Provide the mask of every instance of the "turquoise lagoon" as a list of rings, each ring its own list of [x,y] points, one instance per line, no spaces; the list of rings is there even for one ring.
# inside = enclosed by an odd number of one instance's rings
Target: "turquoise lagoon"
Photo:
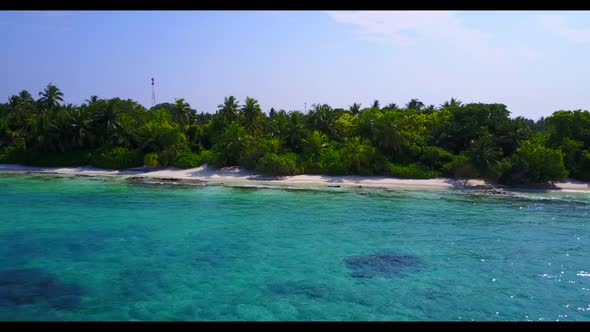
[[[491,195],[475,190],[403,190],[327,188],[315,191],[243,188],[224,186],[156,186],[109,179],[7,174],[0,176],[0,320],[93,320],[318,321],[527,321],[567,321],[590,320],[590,193],[514,192],[510,195]]]

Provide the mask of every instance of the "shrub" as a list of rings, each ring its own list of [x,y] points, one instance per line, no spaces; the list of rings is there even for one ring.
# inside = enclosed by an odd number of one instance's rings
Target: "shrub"
[[[144,164],[145,166],[154,167],[159,167],[160,165],[158,155],[155,153],[147,153],[144,157]]]
[[[375,153],[374,164],[373,163],[374,169],[374,173],[377,174],[387,174],[388,172],[389,160],[387,157],[380,153]]]
[[[320,161],[316,161],[313,157],[308,157],[307,159],[303,161],[303,172],[306,174],[322,174],[322,166]]]
[[[479,177],[479,173],[476,168],[468,157],[464,155],[453,156],[452,161],[447,163],[442,166],[442,170],[445,175],[457,179],[471,179]]]
[[[590,181],[590,150],[586,150],[582,151],[578,170],[575,175],[576,179],[587,181]]]
[[[143,160],[141,151],[137,150],[129,150],[128,148],[120,147],[106,147],[98,150],[93,153],[90,160],[92,165],[97,167],[111,169],[124,169],[142,166],[142,162]]]
[[[25,141],[23,137],[20,137],[14,140],[13,144],[5,147],[0,151],[0,162],[5,163],[25,163],[27,158]]]
[[[19,146],[9,146],[4,148],[0,154],[0,163],[13,163],[32,166],[64,167],[77,166],[82,166],[90,164],[91,153],[87,150],[80,150],[61,152],[49,152],[34,150],[26,150]]]
[[[244,146],[242,151],[240,152],[239,165],[249,170],[253,170],[256,168],[258,160],[268,153],[273,153],[278,154],[280,149],[280,145],[281,143],[280,139],[272,138],[263,138],[255,140],[248,140]]]
[[[183,168],[192,168],[200,166],[202,164],[202,160],[201,156],[191,152],[183,152],[178,155],[174,163],[173,164],[174,167]]]
[[[510,163],[503,169],[503,173],[500,178],[501,182],[509,184],[541,184],[550,181],[561,180],[569,174],[564,165],[563,154],[560,150],[556,150],[546,147],[539,142],[530,140],[522,143],[510,159]]]
[[[34,166],[49,166],[60,167],[83,166],[91,163],[91,152],[84,150],[80,150],[76,151],[70,151],[61,153],[59,152],[51,152],[29,151],[26,154],[26,159],[23,164]]]
[[[218,152],[211,150],[202,150],[200,153],[200,158],[201,156],[202,163],[210,165],[210,166],[219,167],[223,166],[223,162],[222,162],[220,154]]]
[[[388,169],[391,175],[401,178],[414,179],[426,179],[435,178],[441,175],[439,172],[431,170],[421,165],[416,164],[398,165],[391,163],[388,165]]]
[[[437,169],[437,170],[442,168],[444,164],[451,162],[453,159],[453,155],[447,151],[441,148],[433,146],[428,146],[423,148],[421,152],[420,160],[424,165],[433,169]]]
[[[269,153],[264,156],[258,160],[256,171],[262,174],[269,175],[295,175],[297,172],[297,155],[290,153],[283,155],[278,155],[274,153]]]
[[[159,164],[162,167],[166,167],[170,165],[172,161],[176,159],[176,154],[174,150],[169,149],[167,150],[161,151],[161,152],[157,154],[158,158]]]
[[[347,175],[349,172],[347,163],[343,160],[342,155],[342,150],[337,150],[332,147],[327,147],[322,150],[320,159],[321,169],[321,174],[330,175]]]

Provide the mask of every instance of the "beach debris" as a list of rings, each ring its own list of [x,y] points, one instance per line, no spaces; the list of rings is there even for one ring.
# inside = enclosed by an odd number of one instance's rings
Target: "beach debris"
[[[423,266],[422,262],[417,256],[409,255],[402,255],[390,253],[379,253],[375,254],[347,257],[344,261],[348,269],[352,270],[352,276],[355,278],[369,278],[378,276],[388,278],[396,277],[402,274],[407,268],[418,267]]]

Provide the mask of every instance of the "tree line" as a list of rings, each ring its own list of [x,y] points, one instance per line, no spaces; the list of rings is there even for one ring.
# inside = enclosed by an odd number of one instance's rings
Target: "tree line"
[[[263,112],[257,100],[248,96],[242,104],[233,96],[226,97],[215,113],[199,113],[183,99],[157,105],[149,109],[130,99],[101,99],[93,95],[80,106],[64,103],[64,94],[54,85],[50,84],[35,98],[27,90],[11,97],[7,103],[0,104],[0,162],[44,166],[70,166],[93,165],[98,167],[119,169],[143,166],[191,168],[206,163],[215,167],[238,166],[263,174],[276,175],[314,174],[337,175],[385,175],[404,178],[431,178],[438,177],[491,179],[507,184],[534,184],[560,180],[566,177],[590,181],[590,112],[581,110],[561,110],[536,121],[522,117],[512,118],[504,104],[463,103],[453,98],[438,107],[413,99],[402,107],[392,103],[382,107],[377,100],[369,108],[356,103],[345,109],[317,103],[308,113],[272,109],[267,113]]]

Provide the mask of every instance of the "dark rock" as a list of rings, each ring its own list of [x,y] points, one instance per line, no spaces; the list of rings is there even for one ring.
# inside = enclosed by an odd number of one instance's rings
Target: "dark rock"
[[[312,189],[308,188],[283,188],[281,189],[290,192],[316,192],[317,190]]]
[[[414,268],[422,266],[422,262],[418,257],[410,255],[400,255],[388,253],[380,253],[376,254],[349,257],[344,260],[346,267],[352,271],[351,275],[355,278],[369,278],[379,276],[389,278],[395,277],[401,275],[407,268]]]
[[[79,307],[81,303],[81,299],[82,289],[78,285],[65,283],[56,278],[45,270],[36,268],[25,268],[21,269],[0,270],[0,305],[9,306],[15,306],[40,302],[46,302],[52,307],[59,309],[66,309],[71,310]]]
[[[135,177],[130,177],[126,179],[128,182],[135,183],[139,183],[144,181],[146,179],[143,177],[137,177],[133,176]]]
[[[253,186],[232,186],[233,189],[241,190],[246,191],[255,191],[260,189],[259,187]]]

